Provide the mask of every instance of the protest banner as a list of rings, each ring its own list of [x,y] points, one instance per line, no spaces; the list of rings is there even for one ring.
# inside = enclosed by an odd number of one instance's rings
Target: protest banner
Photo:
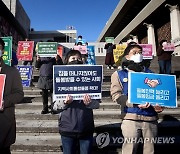
[[[114,44],[114,37],[105,37],[105,41],[106,43],[110,43]]]
[[[163,46],[164,51],[174,51],[175,49],[175,48],[174,44],[170,43],[167,43],[167,44]]]
[[[122,57],[124,53],[124,51],[127,46],[127,44],[117,44],[115,49],[113,49],[113,51],[114,61],[117,66],[121,66],[120,65],[122,58]]]
[[[77,50],[81,52],[81,54],[87,54],[87,46],[85,45],[76,45],[72,48],[75,50]]]
[[[58,44],[57,53],[62,59],[63,57],[64,47],[62,45]]]
[[[2,57],[5,63],[6,64],[10,66],[11,66],[12,52],[12,37],[10,36],[8,37],[1,37],[3,40],[5,44],[3,57]]]
[[[87,46],[88,57],[87,60],[87,64],[92,65],[96,65],[95,53],[95,49],[94,48],[96,47],[92,46]]]
[[[31,66],[27,66],[21,65],[23,66],[18,65],[17,68],[19,71],[22,81],[23,88],[24,87],[30,87],[32,78],[33,67]]]
[[[53,67],[53,101],[58,100],[65,100],[68,94],[72,96],[74,101],[75,100],[82,100],[85,94],[89,94],[91,97],[91,99],[101,99],[102,95],[101,92],[102,84],[102,80],[103,74],[102,65],[65,65],[67,66],[60,65],[56,65],[54,66]]]
[[[177,99],[176,80],[176,76],[174,75],[161,74],[149,73],[145,73],[129,72],[128,77],[128,99],[129,103],[138,104],[144,104],[147,102],[148,102],[153,105],[159,104],[160,106],[169,107],[177,107]],[[168,85],[167,83],[168,81]]]
[[[142,48],[143,59],[153,59],[153,57],[152,52],[153,54],[152,48],[152,44],[139,44]]]
[[[6,75],[4,74],[0,74],[0,110],[3,110],[3,98],[4,90]]]
[[[55,57],[57,54],[57,42],[38,42],[37,45],[37,49],[38,51],[37,52],[38,56],[43,57]]]
[[[17,57],[19,61],[31,61],[33,57],[34,42],[35,41],[19,41],[18,44],[17,53]]]

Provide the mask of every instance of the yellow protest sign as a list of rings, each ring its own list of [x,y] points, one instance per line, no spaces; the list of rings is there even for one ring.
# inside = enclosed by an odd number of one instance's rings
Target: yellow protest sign
[[[116,49],[113,49],[114,61],[116,65],[116,66],[120,66],[121,61],[122,57],[123,54],[125,49],[127,46],[127,44],[118,44],[117,46],[116,44]]]

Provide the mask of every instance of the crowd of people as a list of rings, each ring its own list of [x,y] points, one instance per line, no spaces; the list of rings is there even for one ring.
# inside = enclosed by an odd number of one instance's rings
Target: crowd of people
[[[144,104],[132,104],[128,103],[128,72],[138,72],[151,73],[153,72],[149,69],[150,63],[144,60],[142,54],[142,47],[135,43],[130,43],[125,50],[123,56],[121,63],[121,70],[116,70],[111,76],[111,86],[110,91],[113,102],[120,104],[123,116],[124,117],[121,126],[122,133],[125,138],[139,138],[142,133],[143,138],[153,138],[157,136],[157,127],[158,113],[163,112],[163,107],[156,105],[152,105],[148,102]],[[97,109],[101,100],[97,100],[91,99],[91,97],[88,93],[84,95],[82,100],[73,100],[72,95],[67,95],[63,101],[59,101],[61,108],[59,115],[59,132],[61,136],[63,150],[64,154],[71,154],[78,150],[82,154],[88,154],[92,153],[94,125],[93,109]],[[4,41],[0,38],[0,74],[6,74],[6,79],[3,98],[4,103],[4,107],[2,111],[0,111],[0,153],[9,154],[10,153],[10,147],[15,141],[16,132],[15,117],[15,111],[14,113],[15,104],[21,101],[24,95],[19,73],[15,67],[11,67],[4,64],[2,57],[4,46]],[[59,113],[54,110],[53,106],[54,102],[52,101],[53,83],[53,65],[80,65],[84,64],[83,59],[83,55],[77,50],[72,49],[65,56],[64,60],[58,55],[55,57],[40,57],[36,55],[35,67],[39,69],[38,88],[42,89],[42,102],[43,108],[40,114],[47,114],[50,112],[53,114]],[[160,44],[157,53],[160,70],[159,73],[164,73],[171,74],[171,54],[173,53],[163,51],[163,46],[166,40],[160,41]],[[115,48],[113,44],[106,44],[105,48],[107,51],[105,62],[108,69],[114,69],[113,49]],[[122,147],[122,154],[136,153],[138,145],[137,143],[124,143]],[[154,153],[154,144],[151,142],[144,143],[143,152],[145,154],[150,153]],[[17,65],[17,58],[13,58],[12,63],[13,65]],[[52,97],[50,103],[52,104],[48,105],[48,96]],[[92,103],[95,104],[92,108]]]

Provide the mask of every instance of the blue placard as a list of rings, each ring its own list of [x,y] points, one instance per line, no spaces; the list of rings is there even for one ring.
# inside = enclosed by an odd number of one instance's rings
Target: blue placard
[[[53,66],[53,101],[58,100],[65,100],[66,97],[69,93],[73,98],[75,100],[82,100],[85,94],[89,94],[91,97],[91,99],[101,99],[102,95],[101,93],[102,81],[103,74],[102,65],[63,65],[55,65],[57,66]]]
[[[30,87],[31,82],[32,78],[32,74],[33,68],[32,66],[17,66],[17,68],[19,71],[22,81],[23,88],[24,87]]]
[[[95,52],[94,46],[87,46],[88,57],[87,60],[87,64],[92,65],[96,65]]]
[[[175,75],[156,74],[152,73],[145,73],[129,72],[128,77],[129,78],[128,85],[128,99],[129,103],[138,104],[144,104],[147,102],[148,102],[153,105],[159,104],[160,106],[169,107],[177,107],[177,94],[176,83],[176,79]]]

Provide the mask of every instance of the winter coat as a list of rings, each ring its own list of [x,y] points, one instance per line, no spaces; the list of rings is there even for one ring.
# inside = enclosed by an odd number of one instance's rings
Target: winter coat
[[[4,93],[3,97],[4,103],[4,110],[2,111],[0,111],[0,148],[3,148],[8,147],[12,144],[15,143],[16,135],[16,130],[15,111],[15,104],[20,102],[23,98],[24,96],[21,78],[19,73],[17,69],[15,67],[11,67],[7,65],[1,59],[1,67],[0,74],[6,74],[6,78],[5,82]]]
[[[159,46],[157,50],[158,61],[159,60],[171,60],[172,55],[173,51],[164,51],[162,46]]]
[[[94,125],[93,110],[91,109],[99,108],[99,104],[100,100],[92,100],[92,101],[89,105],[85,105],[82,100],[74,100],[73,102],[64,107],[63,111],[60,113],[59,122],[59,131],[61,135],[65,136],[69,136],[73,137],[76,136],[80,137],[92,135],[94,131]]]
[[[35,63],[36,68],[40,68],[40,75],[38,81],[38,88],[43,89],[52,89],[53,87],[53,65],[56,65],[56,59],[54,58],[47,57],[43,57],[41,58],[39,59],[41,60],[36,61],[36,65]]]

